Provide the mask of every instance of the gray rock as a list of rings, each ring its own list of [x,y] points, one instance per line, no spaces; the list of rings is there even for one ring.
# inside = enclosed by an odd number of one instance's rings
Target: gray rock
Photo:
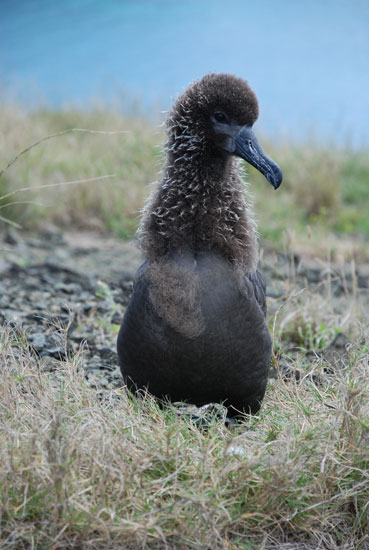
[[[28,339],[34,349],[40,357],[46,356],[50,356],[60,360],[64,360],[67,359],[67,354],[71,351],[71,347],[67,342],[66,344],[62,335],[56,332],[52,333],[40,332],[29,334]]]
[[[18,245],[22,240],[19,233],[15,228],[8,226],[5,231],[5,233],[3,239],[5,243],[12,245]]]

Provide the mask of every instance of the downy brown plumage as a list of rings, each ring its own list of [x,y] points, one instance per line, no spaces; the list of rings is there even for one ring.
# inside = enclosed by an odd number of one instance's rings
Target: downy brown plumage
[[[177,100],[167,120],[166,161],[163,178],[144,210],[139,232],[140,245],[147,260],[137,273],[132,297],[124,317],[118,339],[118,353],[123,377],[130,390],[146,389],[159,398],[190,402],[199,406],[211,402],[224,402],[230,416],[258,410],[264,395],[271,352],[271,340],[265,321],[265,286],[257,269],[258,255],[256,226],[244,194],[244,185],[239,174],[239,156],[260,170],[276,189],[283,179],[280,169],[262,150],[251,129],[259,113],[256,96],[245,81],[228,74],[210,74],[190,86]]]

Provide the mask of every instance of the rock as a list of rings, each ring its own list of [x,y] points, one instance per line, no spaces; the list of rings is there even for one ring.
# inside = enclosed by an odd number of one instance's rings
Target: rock
[[[12,245],[16,245],[20,243],[22,239],[21,238],[18,231],[15,228],[8,226],[5,231],[4,237],[3,239],[5,243]]]
[[[346,364],[349,359],[347,348],[350,342],[346,335],[343,333],[338,333],[333,340],[326,349],[321,352],[320,356],[326,361],[333,367],[337,367],[338,366],[342,367]],[[330,372],[328,367],[325,372]]]
[[[105,346],[104,346],[100,348],[97,348],[97,351],[101,358],[105,360],[106,361],[118,363],[118,358],[117,354],[112,348]]]
[[[70,283],[66,284],[66,283],[61,282],[56,284],[55,289],[55,290],[60,291],[64,293],[72,295],[72,294],[76,294],[78,295],[81,291],[82,290],[80,285],[75,283]]]
[[[110,320],[111,323],[114,324],[120,325],[122,320],[122,313],[117,311],[115,311]]]
[[[100,376],[98,382],[100,386],[105,387],[107,387],[109,384],[109,380],[106,376],[102,376],[101,378]]]
[[[5,293],[5,288],[4,286],[0,284],[0,308],[7,308],[10,304],[11,299],[10,296]]]
[[[47,356],[53,357],[59,360],[63,360],[67,359],[67,354],[71,351],[71,347],[68,343],[66,344],[62,335],[56,332],[52,333],[39,332],[37,333],[33,333],[28,336],[29,341],[32,345],[32,347],[37,353],[40,357]]]
[[[357,271],[357,283],[359,288],[365,288],[365,289],[369,288],[369,266],[368,264],[366,265],[358,266]]]
[[[22,311],[8,308],[3,308],[0,312],[1,321],[8,324],[13,327],[20,325],[24,316],[24,314]]]
[[[62,232],[57,228],[53,227],[49,227],[49,228],[43,230],[40,234],[40,239],[43,244],[46,240],[46,242],[55,247],[56,246],[65,245],[66,241]]]

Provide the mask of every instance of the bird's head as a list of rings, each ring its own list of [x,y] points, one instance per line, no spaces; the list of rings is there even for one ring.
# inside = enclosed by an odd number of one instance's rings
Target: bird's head
[[[258,116],[258,104],[256,96],[246,81],[229,74],[209,74],[190,86],[177,101],[168,122],[168,128],[180,139],[180,132],[175,134],[180,129],[185,132],[196,133],[204,139],[215,155],[234,155],[242,158],[261,172],[276,190],[280,186],[282,179],[282,173],[279,167],[263,150],[255,136],[252,127]]]

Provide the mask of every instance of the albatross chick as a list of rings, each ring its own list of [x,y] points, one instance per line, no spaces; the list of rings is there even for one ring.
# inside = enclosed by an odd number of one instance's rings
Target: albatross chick
[[[265,319],[266,312],[265,285],[257,268],[258,250],[255,222],[245,197],[244,185],[239,174],[239,157],[258,169],[277,190],[282,180],[281,169],[264,152],[251,129],[258,115],[258,104],[255,94],[244,80],[228,74],[210,74],[191,85],[176,101],[166,123],[167,135],[166,151],[167,155],[163,178],[144,210],[139,232],[141,247],[146,260],[137,272],[131,299],[123,319],[118,338],[118,353],[123,379],[131,391],[146,390],[158,398],[186,402],[199,406],[213,402],[224,403],[230,416],[258,412],[265,393],[272,343]]]

